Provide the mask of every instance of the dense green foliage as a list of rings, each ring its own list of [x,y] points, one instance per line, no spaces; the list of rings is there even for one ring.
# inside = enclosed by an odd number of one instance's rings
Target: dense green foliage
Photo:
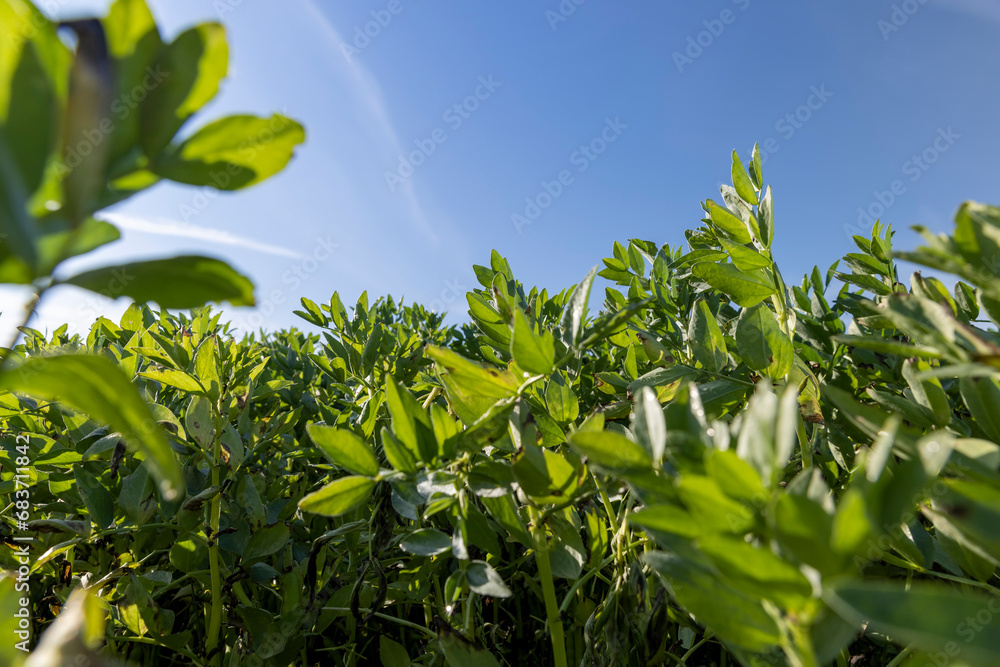
[[[786,284],[770,251],[778,224],[756,149],[748,165],[733,154],[732,180],[682,247],[631,239],[576,286],[555,294],[523,287],[501,254],[475,269],[481,286],[467,295],[471,325],[445,326],[440,315],[387,299],[303,304],[299,315],[322,332],[236,333],[207,308],[177,313],[133,304],[118,323],[99,317],[85,337],[23,328],[24,340],[4,350],[0,379],[0,567],[0,655],[6,665],[25,662],[16,642],[21,608],[28,608],[32,653],[25,664],[358,665],[773,665],[998,664],[1000,640],[988,627],[997,613],[1000,509],[1000,209],[971,202],[960,207],[952,235],[925,234],[926,245],[911,253],[893,252],[891,228],[879,224],[832,268]],[[251,116],[217,120],[177,145],[171,139],[191,113],[211,98],[225,69],[225,42],[217,25],[198,26],[164,45],[142,0],[118,0],[103,25],[119,76],[137,76],[158,59],[167,60],[178,78],[111,132],[101,178],[58,169],[72,144],[52,128],[81,125],[72,82],[88,47],[82,31],[75,56],[28,2],[2,0],[4,25],[32,26],[0,59],[0,195],[3,199],[0,275],[43,292],[63,281],[101,292],[122,271],[137,276],[116,293],[170,307],[252,301],[250,282],[215,259],[177,258],[54,280],[51,273],[62,260],[113,239],[117,232],[89,216],[161,178],[220,187],[249,186],[284,166],[302,128],[259,135]],[[955,288],[917,272],[906,286],[898,280],[897,258],[954,276]],[[600,312],[588,310],[596,275],[609,280]],[[39,101],[34,123],[23,117],[28,98]],[[260,139],[251,164],[240,148]],[[54,127],[37,120],[49,108]]]

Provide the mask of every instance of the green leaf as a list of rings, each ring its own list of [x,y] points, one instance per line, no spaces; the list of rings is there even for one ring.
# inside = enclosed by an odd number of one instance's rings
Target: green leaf
[[[634,398],[634,407],[632,415],[632,430],[640,444],[644,446],[651,456],[654,467],[658,467],[666,448],[667,434],[666,425],[662,407],[655,392],[649,387],[643,386]]]
[[[812,584],[798,569],[766,548],[754,547],[740,537],[709,535],[698,539],[698,549],[706,555],[724,576],[738,588],[752,597],[773,601],[785,608],[800,609],[812,598]]]
[[[0,128],[0,232],[4,241],[0,248],[0,257],[7,255],[3,259],[4,269],[0,275],[4,282],[28,283],[35,275],[36,252],[35,245],[36,231],[37,227],[27,212],[28,193],[17,170],[17,166],[8,150],[5,138]]]
[[[579,415],[579,403],[578,398],[569,383],[563,378],[562,374],[552,375],[546,386],[545,395],[546,406],[552,418],[561,424],[567,424],[575,421]]]
[[[728,364],[728,355],[724,336],[714,315],[707,304],[703,299],[699,299],[692,309],[691,319],[688,329],[688,341],[695,359],[701,363],[707,370],[717,373]]]
[[[517,456],[513,464],[513,475],[524,492],[539,504],[560,503],[568,502],[578,488],[583,474],[562,454],[548,449],[543,449],[531,443],[527,443],[524,450]]]
[[[230,191],[248,187],[260,182],[282,170],[290,160],[296,146],[305,140],[305,131],[299,123],[275,113],[270,119],[246,115],[233,115],[210,123],[185,140],[179,148],[153,163],[153,171],[164,178],[195,186],[211,186],[221,190]]]
[[[195,395],[190,400],[185,416],[185,428],[188,434],[192,436],[203,451],[211,450],[214,442],[215,432],[215,425],[212,412],[211,401],[202,395]]]
[[[518,381],[510,371],[498,369],[473,362],[446,348],[428,345],[425,349],[426,354],[436,362],[438,372],[457,415],[467,426],[472,424],[487,412],[498,400],[508,398],[514,395],[518,388]]]
[[[491,516],[500,526],[508,532],[511,538],[525,546],[531,546],[531,539],[526,529],[524,522],[518,512],[518,506],[512,495],[507,493],[497,496],[483,496],[480,500]]]
[[[763,186],[762,177],[762,160],[759,145],[755,143],[752,153],[752,161],[750,166],[751,176],[755,186],[758,190]]]
[[[773,519],[779,543],[803,562],[815,568],[827,577],[841,573],[841,562],[839,557],[830,550],[829,540],[833,527],[833,517],[826,513],[821,505],[807,496],[800,495],[782,494],[775,508]]]
[[[206,389],[207,396],[216,403],[220,399],[222,388],[222,379],[219,373],[219,362],[216,345],[216,340],[214,336],[204,339],[195,352],[195,371],[200,382]]]
[[[0,389],[19,392],[61,402],[88,415],[96,421],[108,424],[112,430],[120,432],[128,443],[139,448],[146,457],[165,499],[173,500],[183,492],[184,484],[180,466],[153,414],[129,380],[115,364],[106,358],[86,355],[60,355],[47,357],[34,357],[16,367],[0,372]]]
[[[194,572],[204,564],[208,557],[208,549],[202,540],[189,537],[178,539],[170,548],[169,557],[170,563],[181,572],[186,573]]]
[[[204,23],[184,31],[173,41],[160,49],[151,66],[153,72],[161,73],[162,79],[149,93],[141,107],[139,139],[147,156],[155,159],[190,117],[216,95],[222,78],[227,74],[228,50],[224,27],[216,23]]]
[[[714,288],[726,294],[737,304],[744,307],[754,306],[776,292],[767,276],[760,270],[745,272],[741,271],[731,264],[722,264],[702,262],[692,266],[692,273],[698,278],[706,282]]]
[[[140,372],[138,375],[175,388],[185,393],[200,395],[207,394],[203,386],[191,375],[182,371],[171,369],[154,369]]]
[[[370,497],[376,485],[375,481],[367,477],[359,476],[350,476],[333,481],[319,490],[304,497],[298,503],[299,508],[305,511],[332,517],[340,516],[364,504]]]
[[[959,382],[960,391],[964,402],[974,419],[976,424],[992,441],[1000,443],[1000,381],[991,377],[962,377]]]
[[[355,474],[373,477],[378,475],[379,469],[378,462],[371,448],[359,437],[351,431],[318,424],[311,424],[306,427],[309,436],[331,462]]]
[[[465,637],[448,627],[440,629],[439,643],[449,667],[499,667],[499,663],[490,652],[469,641]]]
[[[567,302],[562,316],[561,325],[563,333],[563,341],[569,346],[574,346],[579,342],[593,281],[598,269],[594,267],[574,289]]]
[[[62,261],[91,251],[119,239],[120,232],[110,223],[92,218],[88,218],[75,228],[70,227],[68,223],[49,219],[46,224],[47,230],[35,240],[38,257],[38,275],[49,275]]]
[[[156,302],[162,308],[182,309],[198,307],[210,302],[227,301],[234,306],[254,306],[253,286],[250,280],[221,260],[200,256],[179,256],[167,259],[145,261],[105,267],[84,272],[58,282],[62,284],[71,284],[112,298],[127,296],[139,302]]]
[[[765,502],[768,497],[760,476],[755,468],[731,449],[727,450],[709,449],[706,453],[705,467],[708,474],[729,497],[758,504]]]
[[[383,633],[379,638],[379,656],[383,667],[410,667],[411,661],[405,648],[400,644],[390,638]]]
[[[684,508],[674,505],[662,504],[658,505],[648,505],[642,509],[628,515],[627,520],[629,524],[640,528],[672,534],[687,538],[694,538],[707,532],[711,529],[701,524],[688,512]]]
[[[830,337],[832,341],[848,346],[878,352],[882,354],[892,354],[906,358],[911,357],[917,357],[929,359],[941,358],[941,352],[930,348],[917,346],[883,338],[869,337],[842,334]]]
[[[732,166],[732,176],[734,187],[741,198],[752,205],[758,205],[758,198],[750,178],[736,151],[734,149],[732,156],[733,161]]]
[[[389,463],[395,470],[410,474],[414,474],[417,470],[416,464],[417,458],[416,452],[409,449],[401,443],[391,433],[388,428],[383,427],[381,434],[381,442],[387,459]]]
[[[794,362],[794,349],[791,340],[780,328],[773,312],[764,303],[743,310],[736,329],[737,350],[748,367],[754,370],[763,372],[769,377],[775,380],[783,378],[791,369]]]
[[[425,462],[431,462],[439,452],[430,417],[408,390],[397,382],[391,375],[387,375],[385,384],[386,402],[392,422],[393,434],[404,447],[418,460]]]
[[[555,352],[553,339],[550,332],[545,331],[540,335],[536,335],[524,314],[519,309],[514,312],[513,332],[511,339],[510,353],[516,363],[524,370],[532,374],[547,375],[552,372]]]
[[[988,484],[977,482],[952,479],[947,479],[936,482],[933,503],[934,512],[940,513],[964,535],[965,539],[973,545],[975,550],[995,563],[1000,562],[1000,537],[997,536],[996,527],[1000,521],[1000,489]],[[943,491],[937,490],[940,484],[944,484]]]
[[[361,358],[361,363],[362,373],[366,376],[372,373],[376,364],[380,358],[380,351],[382,343],[384,327],[379,321],[374,326],[370,335],[363,348]]]
[[[471,590],[481,595],[499,598],[511,597],[512,593],[492,566],[484,561],[472,561],[466,571],[466,579]]]
[[[709,214],[711,221],[714,226],[739,244],[744,244],[751,243],[752,239],[748,228],[746,224],[737,214],[725,207],[718,204],[712,200],[708,200]]]
[[[93,522],[102,530],[110,527],[114,524],[115,510],[115,502],[108,490],[92,475],[81,466],[74,466],[74,474],[78,491],[83,500]]]
[[[142,463],[127,477],[123,480],[118,499],[118,506],[126,516],[137,524],[145,523],[155,512],[157,508],[154,485],[148,474],[148,467],[147,463]]]
[[[781,643],[782,634],[777,624],[761,603],[721,582],[711,571],[676,554],[660,552],[652,552],[644,554],[644,559],[669,585],[673,597],[704,626],[714,632],[720,640],[756,652],[762,652],[773,646]]]
[[[440,530],[429,528],[415,530],[400,541],[400,547],[408,553],[423,557],[435,556],[446,552],[452,548],[452,538]]]
[[[731,533],[739,534],[752,528],[754,521],[754,515],[744,503],[735,501],[725,493],[716,479],[696,474],[687,474],[680,477],[676,484],[678,495],[700,528],[706,532]]]
[[[749,271],[762,268],[770,268],[773,262],[757,251],[741,244],[722,238],[720,241],[731,258],[734,265],[741,271]]]
[[[60,143],[62,131],[70,127],[60,118],[66,99],[71,56],[56,34],[53,24],[34,7],[15,2],[13,8],[6,2],[0,12],[0,22],[5,28],[5,44],[0,49],[0,126],[0,135],[18,176],[18,183],[28,197],[38,189],[44,178],[48,161]],[[74,145],[81,137],[65,137]],[[100,152],[100,146],[92,146],[91,155]],[[77,118],[81,117],[86,110],[77,108]],[[96,124],[100,119],[85,115]],[[26,18],[31,24],[18,26]]]
[[[574,434],[568,438],[571,445],[587,458],[588,462],[609,470],[617,471],[624,470],[650,470],[652,466],[652,459],[649,453],[644,447],[613,431],[582,431]]]
[[[758,208],[758,219],[761,235],[761,240],[766,248],[770,248],[773,240],[774,232],[773,198],[770,186],[767,186],[764,195]]]
[[[107,40],[109,53],[115,62],[115,99],[120,101],[113,119],[115,124],[111,137],[112,146],[109,158],[112,164],[131,150],[139,141],[140,114],[128,106],[137,90],[147,91],[151,84],[158,84],[155,77],[150,78],[150,71],[157,75],[162,72],[148,69],[163,44],[154,19],[145,0],[116,0],[110,7],[107,17],[102,20]]]
[[[951,656],[956,645],[964,662],[982,665],[1000,664],[1000,635],[973,623],[975,619],[982,618],[988,613],[992,619],[1000,609],[996,599],[972,589],[960,590],[920,581],[910,583],[880,582],[854,582],[848,581],[835,586],[826,598],[829,605],[846,620],[856,624],[868,622],[876,630],[887,633],[898,641],[930,651],[942,651]]]
[[[289,540],[290,534],[289,528],[283,522],[254,531],[241,555],[242,561],[245,563],[272,555],[283,549]]]
[[[53,623],[47,627],[23,667],[47,667],[51,665],[63,665],[67,662],[98,665],[103,661],[97,650],[105,638],[107,614],[107,603],[90,589],[79,588],[73,591]]]

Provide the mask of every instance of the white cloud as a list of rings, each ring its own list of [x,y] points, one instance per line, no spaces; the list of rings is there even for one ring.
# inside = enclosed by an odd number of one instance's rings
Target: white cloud
[[[279,246],[263,243],[222,230],[193,225],[185,222],[166,219],[153,220],[114,213],[100,213],[99,217],[114,225],[120,229],[158,235],[196,239],[214,244],[236,246],[272,255],[295,258],[304,257],[301,253]]]
[[[340,49],[344,41],[314,0],[302,0],[302,6],[308,15],[310,25],[321,33],[324,43],[328,45],[327,60],[336,72],[342,74],[346,72],[356,98],[369,112],[379,136],[388,150],[395,155],[401,155],[406,152],[399,140],[393,125],[379,84],[372,74],[356,60],[349,64]],[[429,223],[417,197],[411,179],[406,179],[398,188],[403,197],[412,222],[430,243],[438,246],[440,239]]]

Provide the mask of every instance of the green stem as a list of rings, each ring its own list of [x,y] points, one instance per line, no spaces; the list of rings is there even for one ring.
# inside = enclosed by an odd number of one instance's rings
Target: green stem
[[[438,637],[437,633],[425,627],[407,620],[379,612],[375,612],[374,616],[384,620],[390,621],[409,628],[419,631],[427,637],[436,640]],[[347,607],[323,607],[324,611],[349,612],[352,610]],[[365,613],[371,613],[372,609],[360,608],[357,611]]]
[[[539,572],[550,635],[553,649],[553,664],[557,667],[567,667],[565,640],[549,557],[549,550],[544,525],[540,520],[540,515],[536,507],[528,507],[532,524],[531,529],[535,551],[536,560]]]
[[[617,534],[618,530],[618,524],[617,519],[609,498],[602,484],[601,484],[593,470],[590,470],[591,476],[597,489],[609,521],[612,534]]]
[[[753,388],[755,388],[755,384],[749,381],[738,378],[727,374],[714,372],[704,368],[695,368],[689,365],[683,364],[675,364],[676,366],[689,369],[694,372],[703,374],[716,379],[722,379]]]
[[[804,420],[798,416],[797,434],[800,447],[803,469],[811,468],[813,464],[811,453],[811,445],[806,432]]]
[[[887,663],[886,667],[896,667],[902,663],[914,650],[912,646],[906,646],[891,662]]]
[[[686,652],[681,658],[681,662],[685,664],[688,659],[693,656],[696,651],[703,645],[714,637],[714,633],[707,631],[705,635]]]
[[[254,607],[254,604],[249,598],[241,586],[240,582],[235,582],[232,586],[234,593],[241,603],[249,607]]]
[[[218,645],[222,617],[222,590],[219,557],[219,549],[216,535],[219,531],[221,511],[221,494],[212,498],[211,505],[210,527],[212,532],[210,539],[209,551],[212,598],[207,631],[206,652],[211,655]],[[213,445],[213,461],[220,461],[220,439],[217,432]],[[220,483],[220,473],[218,465],[212,465],[212,485],[217,487]]]

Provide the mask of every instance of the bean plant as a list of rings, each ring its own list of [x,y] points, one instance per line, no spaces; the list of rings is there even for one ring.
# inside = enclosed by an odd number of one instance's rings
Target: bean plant
[[[86,334],[30,329],[5,349],[0,374],[0,567],[0,652],[6,664],[45,665],[499,665],[993,665],[1000,661],[1000,636],[989,628],[997,612],[1000,500],[1000,208],[968,201],[960,207],[950,235],[918,229],[925,242],[911,253],[894,250],[892,228],[878,221],[838,263],[787,282],[772,251],[776,231],[793,226],[777,215],[756,146],[747,161],[733,153],[730,179],[677,246],[629,238],[575,285],[556,293],[523,285],[500,252],[476,270],[465,324],[446,325],[442,314],[386,297],[345,304],[338,292],[321,305],[303,297],[298,314],[312,331],[236,332],[207,302],[251,303],[250,281],[215,259],[184,257],[112,267],[66,277],[60,262],[114,240],[118,232],[93,214],[164,179],[231,190],[251,185],[282,169],[304,134],[295,121],[233,116],[174,140],[187,118],[213,95],[225,70],[225,41],[219,25],[202,24],[165,43],[142,0],[117,0],[104,20],[74,22],[75,49],[25,0],[3,0],[4,29],[21,36],[0,49],[1,276],[42,293],[67,283],[135,300],[118,322],[99,316]],[[110,81],[109,109],[159,66],[170,75],[93,146],[85,175],[67,167],[76,131],[87,137],[104,117],[75,96]],[[899,260],[926,269],[901,282]],[[103,39],[110,72],[93,67]]]

